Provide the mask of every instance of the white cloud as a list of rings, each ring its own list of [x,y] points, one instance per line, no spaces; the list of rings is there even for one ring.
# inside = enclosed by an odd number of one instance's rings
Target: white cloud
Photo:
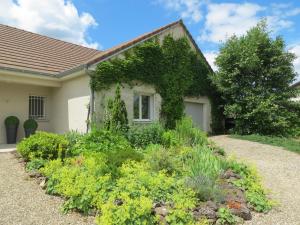
[[[229,37],[235,34],[235,35],[239,36],[243,34],[250,28],[256,25],[260,18],[256,15],[261,11],[265,9],[258,4],[246,3],[241,4],[227,3],[222,3],[220,4],[208,4],[208,12],[206,18],[204,30],[201,35],[198,39],[203,41],[216,42],[225,41]]]
[[[295,71],[298,73],[298,77],[297,80],[300,81],[300,44],[296,45],[294,45],[290,47],[289,51],[293,53],[297,56],[296,60],[294,62]]]
[[[193,22],[199,22],[202,18],[201,6],[205,3],[205,0],[157,0],[157,2],[165,6],[166,9],[179,13],[182,18],[187,19]]]
[[[214,71],[216,71],[217,70],[217,66],[215,64],[215,60],[218,54],[219,53],[215,51],[211,51],[209,52],[205,52],[203,53],[206,59]]]
[[[87,31],[90,27],[98,25],[91,14],[84,12],[80,14],[75,6],[71,1],[59,0],[0,0],[0,23],[17,27],[22,29],[56,38],[70,42],[94,48],[98,48],[99,44],[95,42],[91,42],[88,40]]]

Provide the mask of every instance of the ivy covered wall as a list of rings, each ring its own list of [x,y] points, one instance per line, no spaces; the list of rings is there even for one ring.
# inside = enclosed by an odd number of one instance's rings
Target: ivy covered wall
[[[153,85],[162,98],[161,113],[161,119],[167,128],[173,128],[177,120],[183,116],[184,112],[184,96],[208,96],[211,102],[212,108],[212,126],[213,132],[218,133],[222,131],[222,111],[220,107],[220,99],[213,86],[210,79],[212,73],[204,58],[192,49],[187,38],[180,38],[175,40],[171,35],[165,36],[161,44],[155,39],[149,40],[138,45],[124,53],[124,57],[120,57],[99,63],[94,71],[91,75],[91,88],[95,91],[102,91],[110,88],[113,84],[120,83],[125,83],[130,85],[134,85],[134,81],[140,81],[146,84]]]

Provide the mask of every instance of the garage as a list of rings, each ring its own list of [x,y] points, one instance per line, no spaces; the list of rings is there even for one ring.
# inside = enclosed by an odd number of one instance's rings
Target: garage
[[[189,102],[185,102],[185,114],[190,117],[192,118],[194,126],[195,126],[205,131],[206,131],[204,123],[204,104],[202,103]]]

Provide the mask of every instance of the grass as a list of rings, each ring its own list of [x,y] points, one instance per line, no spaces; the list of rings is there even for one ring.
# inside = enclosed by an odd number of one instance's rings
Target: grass
[[[278,137],[266,136],[256,135],[252,134],[254,135],[231,135],[230,137],[239,139],[252,141],[257,142],[264,144],[267,144],[275,146],[282,147],[287,150],[300,154],[300,139],[292,138]]]

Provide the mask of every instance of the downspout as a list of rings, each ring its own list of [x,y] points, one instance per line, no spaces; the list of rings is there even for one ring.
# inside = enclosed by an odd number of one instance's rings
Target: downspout
[[[90,88],[91,96],[89,105],[88,110],[87,122],[87,126],[86,133],[88,133],[89,132],[91,128],[91,124],[93,123],[94,111],[95,94],[95,93],[92,87],[91,86],[91,82],[90,84]],[[87,68],[87,72],[91,80],[91,75],[90,75],[92,71],[89,71],[87,67],[86,70]]]

